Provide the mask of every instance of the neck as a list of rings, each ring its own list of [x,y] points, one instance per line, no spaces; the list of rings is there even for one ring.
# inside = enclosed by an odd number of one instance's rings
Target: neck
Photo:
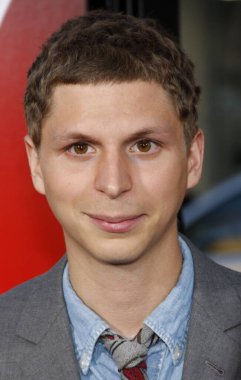
[[[69,269],[70,280],[75,291],[85,304],[107,322],[110,327],[124,337],[131,338],[135,336],[142,326],[144,320],[155,308],[160,303],[164,300],[175,285],[180,274],[182,266],[182,255],[179,248],[178,239],[173,243],[168,245],[168,250],[164,247],[155,255],[150,256],[146,255],[136,262],[128,265],[113,265],[94,260],[94,259],[68,249]]]

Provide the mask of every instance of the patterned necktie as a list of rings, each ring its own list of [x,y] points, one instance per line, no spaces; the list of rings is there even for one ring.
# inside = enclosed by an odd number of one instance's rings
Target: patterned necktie
[[[105,330],[101,336],[100,340],[111,354],[116,364],[121,375],[121,379],[126,380],[148,380],[147,373],[146,358],[149,347],[157,343],[159,338],[148,326],[144,325],[143,329],[140,330],[136,337],[130,340],[125,339],[119,335],[113,332],[109,329]]]

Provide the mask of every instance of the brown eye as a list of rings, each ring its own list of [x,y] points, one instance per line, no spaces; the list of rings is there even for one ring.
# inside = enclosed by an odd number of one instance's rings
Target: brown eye
[[[83,154],[87,153],[88,149],[88,145],[85,143],[77,143],[79,144],[75,144],[73,147],[74,153],[79,154]]]
[[[151,148],[151,142],[147,140],[141,140],[143,141],[139,141],[137,144],[137,147],[140,152],[148,152]]]

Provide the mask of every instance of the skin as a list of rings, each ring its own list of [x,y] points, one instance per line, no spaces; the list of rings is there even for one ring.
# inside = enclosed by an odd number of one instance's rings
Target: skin
[[[34,186],[38,192],[45,195],[54,214],[62,226],[68,255],[70,279],[76,292],[87,305],[108,322],[110,326],[126,337],[132,337],[139,331],[145,318],[167,295],[175,284],[181,271],[182,257],[178,243],[177,222],[177,214],[187,190],[198,183],[201,173],[203,154],[203,135],[201,131],[196,134],[189,149],[186,148],[182,124],[179,120],[169,96],[158,83],[135,81],[116,84],[106,83],[94,85],[59,85],[53,90],[51,112],[42,125],[41,145],[37,150],[28,135],[25,140]]]

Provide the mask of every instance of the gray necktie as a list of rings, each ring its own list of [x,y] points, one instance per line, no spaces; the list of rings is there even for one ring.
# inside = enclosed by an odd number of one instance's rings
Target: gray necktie
[[[100,340],[111,354],[115,363],[116,363],[122,379],[129,379],[144,380],[148,379],[147,375],[146,366],[146,358],[149,347],[157,343],[159,338],[148,326],[144,325],[143,329],[140,330],[136,337],[130,340],[125,339],[116,333],[113,332],[109,329],[105,330],[101,336]]]

